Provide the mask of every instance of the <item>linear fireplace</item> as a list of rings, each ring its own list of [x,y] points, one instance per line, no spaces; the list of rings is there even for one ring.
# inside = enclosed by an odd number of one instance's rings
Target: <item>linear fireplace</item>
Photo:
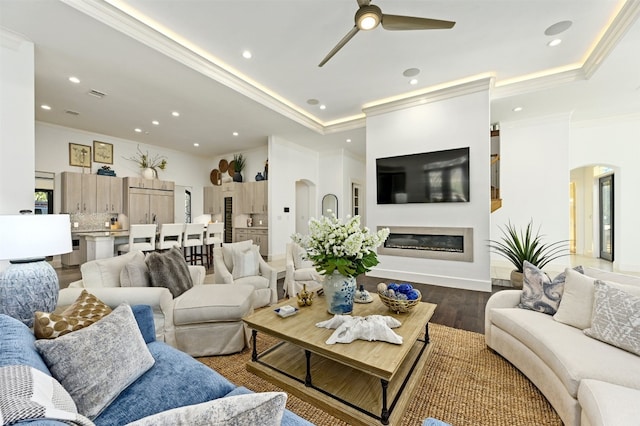
[[[378,253],[382,255],[388,255],[446,260],[473,262],[473,228],[449,227],[389,227],[390,234],[384,245],[378,248]]]

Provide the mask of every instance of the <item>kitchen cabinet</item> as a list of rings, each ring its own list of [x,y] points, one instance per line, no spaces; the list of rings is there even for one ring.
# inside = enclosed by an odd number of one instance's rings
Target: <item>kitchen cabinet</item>
[[[61,173],[61,185],[62,189],[61,202],[61,211],[64,213],[97,213],[97,189],[96,185],[97,181],[97,175],[68,172]]]
[[[253,240],[253,244],[257,245],[259,248],[259,253],[265,258],[267,258],[269,249],[268,229],[240,228],[234,228],[234,242],[237,242],[249,240]]]
[[[263,214],[268,212],[268,198],[267,181],[259,181],[257,182],[249,182],[241,184],[241,194],[239,206],[239,212],[249,214]]]
[[[124,183],[124,189],[125,193],[123,197],[124,202],[123,213],[128,216],[130,224],[144,224],[155,223],[159,224],[168,223],[174,223],[174,193],[175,183],[168,181],[163,181],[157,182],[151,180],[134,177],[126,177]]]
[[[122,211],[123,182],[122,178],[108,176],[96,175],[96,182],[97,212],[118,213]]]
[[[223,214],[223,199],[222,190],[221,186],[212,186],[210,187],[205,187],[203,197],[204,201],[204,214]]]

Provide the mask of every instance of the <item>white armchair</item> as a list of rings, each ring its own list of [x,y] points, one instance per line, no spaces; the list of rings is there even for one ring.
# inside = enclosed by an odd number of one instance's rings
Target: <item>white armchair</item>
[[[254,287],[254,298],[253,307],[256,308],[277,303],[277,273],[275,269],[268,265],[259,253],[259,247],[254,245],[252,240],[235,243],[227,243],[219,247],[214,248],[214,265],[215,283],[250,285]]]
[[[295,297],[302,289],[305,283],[308,292],[317,292],[322,289],[322,278],[313,265],[311,261],[304,259],[304,249],[297,244],[292,242],[287,244],[286,249],[286,265],[284,285],[284,294],[290,298]]]

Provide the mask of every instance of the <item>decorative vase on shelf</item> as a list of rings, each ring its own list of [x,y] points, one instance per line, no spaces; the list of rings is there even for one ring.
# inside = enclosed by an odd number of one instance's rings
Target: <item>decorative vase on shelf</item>
[[[234,171],[233,180],[235,182],[243,182],[243,178],[241,174],[241,173],[236,171],[235,173]]]
[[[155,171],[151,168],[144,168],[142,171],[142,176],[146,179],[154,179],[156,176]]]
[[[255,175],[255,180],[258,181],[263,181],[264,179],[264,177],[261,172],[258,172],[256,176]]]
[[[354,297],[356,289],[356,281],[355,277],[347,277],[335,271],[330,275],[325,275],[323,284],[323,288],[327,305],[327,311],[332,314],[350,314],[353,310]]]

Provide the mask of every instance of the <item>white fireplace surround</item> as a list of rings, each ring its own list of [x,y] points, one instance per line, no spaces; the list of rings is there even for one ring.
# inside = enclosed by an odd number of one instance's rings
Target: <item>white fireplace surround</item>
[[[395,248],[385,247],[384,244],[378,248],[378,254],[383,255],[410,257],[455,261],[473,262],[473,228],[461,227],[425,227],[379,226],[378,229],[389,228],[390,235],[397,234],[408,234],[416,236],[426,235],[441,236],[461,236],[463,240],[462,252],[453,251],[422,249],[400,248]]]

